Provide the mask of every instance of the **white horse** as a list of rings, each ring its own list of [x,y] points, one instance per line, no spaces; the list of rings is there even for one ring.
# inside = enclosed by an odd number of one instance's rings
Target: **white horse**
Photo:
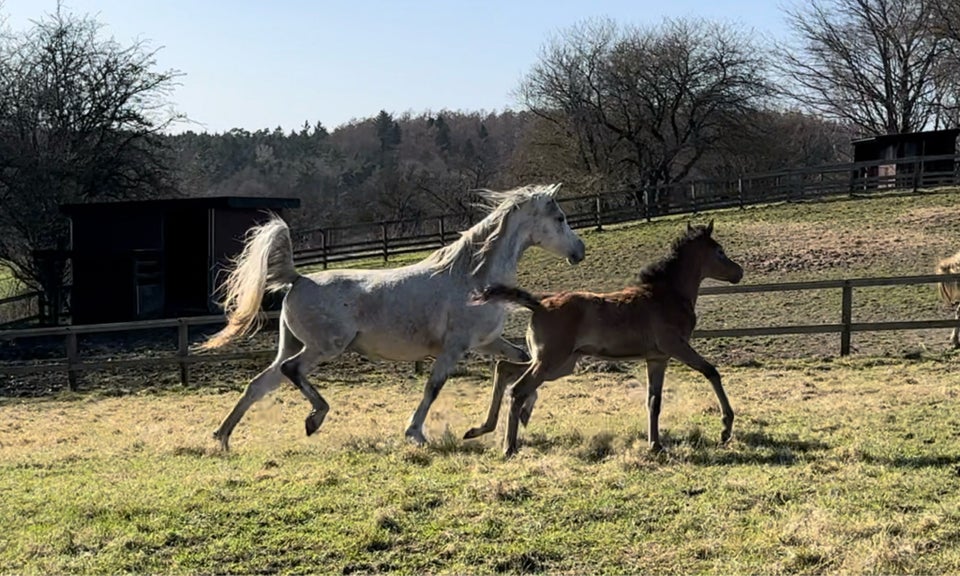
[[[430,407],[456,364],[469,349],[519,362],[530,360],[526,352],[501,337],[506,313],[498,306],[469,306],[473,293],[490,284],[515,285],[518,260],[529,246],[539,246],[576,264],[584,258],[585,245],[573,231],[555,199],[558,185],[528,186],[504,192],[483,192],[492,209],[485,218],[465,232],[453,243],[440,249],[418,263],[393,269],[324,271],[305,276],[295,271],[289,228],[279,216],[250,231],[243,250],[222,287],[227,325],[199,347],[210,350],[258,329],[263,291],[277,291],[289,287],[281,308],[278,353],[272,365],[255,377],[214,435],[228,451],[231,432],[251,405],[278,387],[284,376],[297,386],[314,408],[306,419],[306,434],[311,436],[321,425],[330,407],[306,377],[319,362],[328,361],[351,349],[368,357],[399,361],[414,361],[433,356],[435,360],[420,403],[409,422],[406,438],[424,444],[423,424]]]

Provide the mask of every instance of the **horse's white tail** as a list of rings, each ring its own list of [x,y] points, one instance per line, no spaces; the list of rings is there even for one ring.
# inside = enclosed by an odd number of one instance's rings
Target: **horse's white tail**
[[[300,276],[294,267],[292,243],[288,226],[280,217],[272,214],[267,223],[249,229],[242,253],[234,261],[234,267],[219,289],[223,297],[221,304],[226,314],[227,325],[200,345],[199,350],[207,350],[220,347],[237,338],[259,329],[260,310],[264,292],[282,290],[291,284]]]

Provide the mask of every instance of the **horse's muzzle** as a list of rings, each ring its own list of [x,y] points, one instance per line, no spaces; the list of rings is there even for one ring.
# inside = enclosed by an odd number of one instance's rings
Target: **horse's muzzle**
[[[573,251],[568,255],[567,260],[568,264],[574,265],[580,263],[585,257],[585,247],[584,242],[580,241]]]

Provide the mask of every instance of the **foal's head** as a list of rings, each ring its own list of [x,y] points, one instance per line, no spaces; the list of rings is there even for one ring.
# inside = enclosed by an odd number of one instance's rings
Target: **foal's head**
[[[685,249],[696,251],[701,263],[701,277],[710,278],[736,284],[742,279],[744,272],[742,267],[727,256],[722,246],[712,238],[713,219],[705,226],[691,226],[688,222]]]

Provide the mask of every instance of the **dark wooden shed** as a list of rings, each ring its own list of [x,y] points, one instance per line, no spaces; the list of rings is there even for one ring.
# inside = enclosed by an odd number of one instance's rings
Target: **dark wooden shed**
[[[947,129],[943,130],[898,134],[887,134],[853,141],[854,155],[854,162],[872,162],[886,160],[890,162],[858,168],[853,176],[860,179],[881,178],[893,179],[898,176],[921,170],[926,174],[940,173],[953,174],[955,159],[924,160],[921,165],[916,162],[915,158],[935,156],[955,155],[957,150],[957,138],[960,133],[960,129]],[[876,182],[867,187],[875,188],[880,183]]]
[[[218,276],[230,257],[241,252],[243,236],[250,227],[266,220],[268,210],[283,216],[285,210],[299,207],[299,200],[293,198],[237,197],[229,196],[74,204],[64,205],[60,209],[71,219],[71,241],[69,255],[72,264],[71,315],[74,324],[129,321],[141,319],[177,317],[217,313],[221,310],[214,302]]]

